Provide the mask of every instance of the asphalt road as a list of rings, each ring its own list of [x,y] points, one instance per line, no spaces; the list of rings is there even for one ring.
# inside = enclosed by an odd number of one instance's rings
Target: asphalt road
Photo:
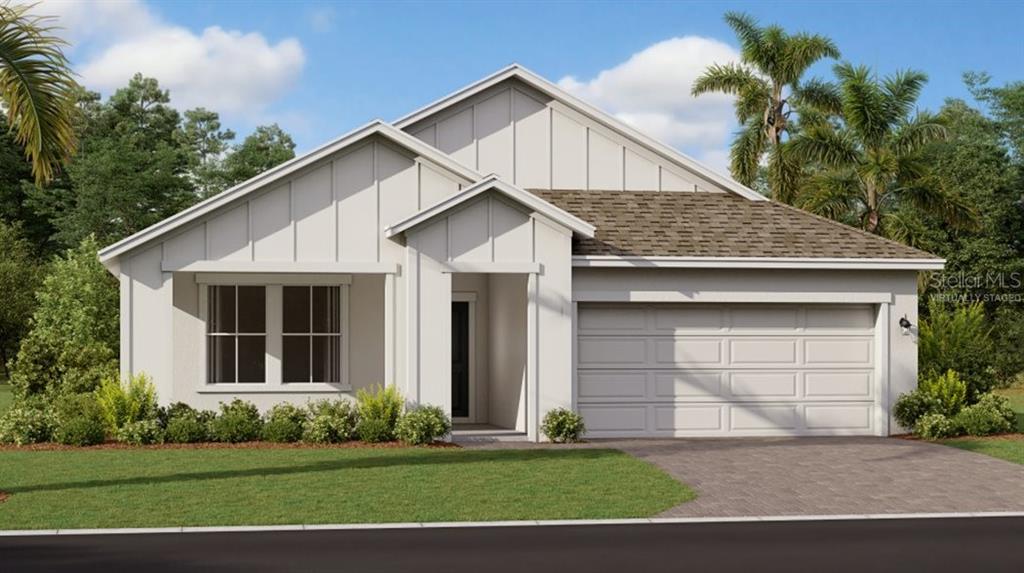
[[[479,528],[113,535],[99,536],[0,537],[0,572],[35,571],[247,571],[325,571],[370,572],[383,571],[452,572],[553,571],[566,572],[745,571],[855,571],[859,573],[882,571],[1024,571],[1024,517],[954,519],[630,525]]]

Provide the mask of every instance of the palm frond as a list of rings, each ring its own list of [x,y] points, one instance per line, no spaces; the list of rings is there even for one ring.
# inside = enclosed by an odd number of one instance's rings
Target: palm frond
[[[730,149],[730,172],[735,179],[744,185],[751,186],[757,177],[758,167],[767,143],[767,139],[759,117],[750,119],[736,135]]]
[[[839,78],[844,121],[852,130],[856,132],[867,146],[879,146],[890,129],[891,118],[887,101],[869,69],[865,66],[857,66],[847,63],[841,63],[834,67],[835,74]]]
[[[720,92],[734,95],[738,95],[745,91],[756,91],[764,87],[764,80],[756,76],[752,70],[740,64],[732,63],[728,64],[712,64],[695,80],[690,93],[695,96],[710,92]]]
[[[785,64],[786,83],[796,82],[805,71],[815,63],[823,58],[839,59],[840,55],[839,50],[833,41],[825,36],[814,34],[798,33],[787,38],[784,49],[784,54],[781,59]]]
[[[910,155],[918,152],[929,144],[946,140],[949,134],[947,129],[941,122],[937,116],[927,112],[922,112],[909,120],[902,123],[893,134],[891,145],[894,151],[901,155]]]
[[[806,106],[828,115],[840,115],[842,111],[842,100],[839,88],[833,83],[817,79],[812,80],[795,85],[791,98],[795,105]]]
[[[927,81],[927,74],[911,70],[903,70],[885,78],[882,83],[883,88],[888,100],[889,111],[892,123],[901,119],[912,112],[922,89]]]
[[[808,127],[800,134],[792,140],[792,149],[798,158],[808,161],[814,161],[830,167],[845,167],[858,164],[861,160],[861,153],[852,135],[846,130],[838,130],[827,124],[817,124]]]
[[[746,13],[730,11],[725,13],[723,18],[736,35],[740,43],[741,55],[746,61],[758,62],[763,51],[762,43],[763,33],[756,19]]]
[[[804,174],[802,162],[792,148],[792,141],[787,141],[774,146],[770,152],[767,171],[769,187],[771,190],[772,198],[780,202],[792,205],[796,200],[799,190],[800,182]]]
[[[847,168],[843,170],[831,170],[815,174],[808,178],[800,188],[795,200],[795,205],[809,212],[835,220],[848,223],[854,218],[859,217],[859,213],[862,209],[861,189],[855,173]]]
[[[976,211],[959,196],[947,191],[936,178],[928,177],[898,190],[897,194],[901,200],[922,212],[936,217],[955,228],[969,230],[975,229],[978,223],[978,217]]]
[[[29,6],[0,5],[0,100],[6,105],[8,118],[17,143],[25,148],[26,156],[30,159],[36,182],[40,184],[51,180],[58,169],[71,155],[76,145],[74,124],[76,84],[63,51],[64,41],[54,34],[55,27],[48,25],[52,18],[28,15]]]
[[[744,124],[751,119],[756,118],[762,122],[766,109],[771,105],[771,90],[767,83],[759,78],[757,80],[738,92],[738,97],[735,103],[735,110],[739,123]]]

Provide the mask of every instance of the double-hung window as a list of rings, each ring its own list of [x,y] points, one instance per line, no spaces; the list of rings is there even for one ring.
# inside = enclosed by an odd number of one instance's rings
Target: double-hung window
[[[283,333],[282,382],[286,384],[293,383],[341,383],[342,337],[341,286],[283,286]]]
[[[262,286],[215,285],[209,287],[207,318],[207,380],[211,383],[266,383],[266,288]]]

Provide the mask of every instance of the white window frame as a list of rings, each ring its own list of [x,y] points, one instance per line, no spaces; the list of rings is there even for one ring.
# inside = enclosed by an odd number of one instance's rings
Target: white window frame
[[[207,285],[204,289],[206,295],[202,312],[206,315],[203,322],[205,335],[204,344],[207,354],[204,360],[208,358],[211,337],[216,338],[234,338],[234,381],[228,382],[209,382],[209,375],[210,370],[208,362],[204,370],[208,384],[215,385],[238,385],[253,386],[266,384],[268,379],[266,371],[266,358],[268,346],[268,336],[266,319],[263,332],[240,332],[238,327],[239,319],[239,303],[238,286],[259,286],[261,285]],[[239,339],[243,337],[257,337],[258,335],[264,339],[265,363],[264,382],[238,382],[239,374],[238,370],[239,362]],[[234,323],[232,332],[210,332],[209,327],[208,307],[209,299],[209,288],[222,286],[230,286],[235,289],[234,298]],[[267,308],[266,299],[266,288],[264,288],[265,304],[265,313]]]
[[[258,274],[202,273],[195,276],[199,293],[199,310],[203,333],[200,349],[200,371],[197,377],[199,384],[198,392],[216,394],[301,393],[329,393],[348,392],[352,390],[349,377],[350,369],[350,315],[349,308],[351,275],[290,275]],[[209,286],[264,286],[266,290],[266,357],[265,362],[266,376],[264,383],[211,383],[208,378],[208,343],[207,338]],[[283,288],[287,286],[338,286],[340,293],[341,365],[340,369],[341,383],[286,383],[282,382],[283,334]]]

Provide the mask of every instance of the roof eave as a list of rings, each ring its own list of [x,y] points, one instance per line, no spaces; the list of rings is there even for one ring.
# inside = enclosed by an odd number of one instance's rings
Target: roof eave
[[[926,271],[943,270],[946,260],[938,258],[926,259],[866,258],[767,257],[710,257],[641,256],[590,255],[573,255],[573,267],[634,268],[705,268],[760,269],[857,270],[903,270]]]

